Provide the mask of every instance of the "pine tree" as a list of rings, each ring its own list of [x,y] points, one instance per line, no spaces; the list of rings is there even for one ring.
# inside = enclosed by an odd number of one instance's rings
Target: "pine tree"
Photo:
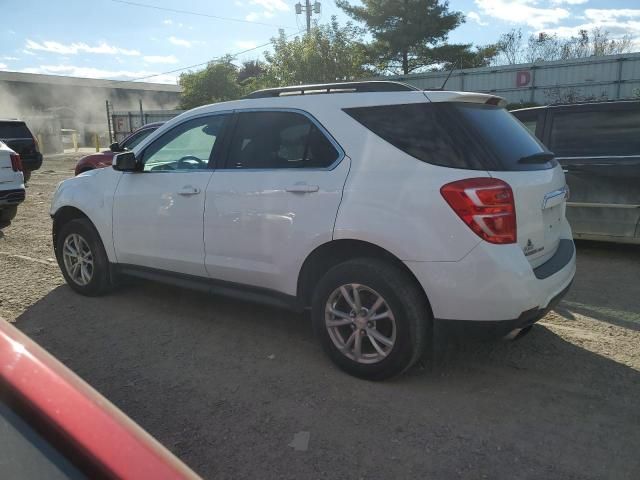
[[[459,67],[472,67],[486,65],[496,53],[493,47],[473,48],[471,44],[446,44],[449,33],[465,21],[462,12],[450,11],[448,2],[435,0],[362,0],[362,6],[351,5],[348,0],[336,0],[336,4],[355,20],[364,23],[373,37],[373,41],[369,46],[369,57],[372,64],[381,72],[408,74],[419,69],[449,67],[457,63]]]

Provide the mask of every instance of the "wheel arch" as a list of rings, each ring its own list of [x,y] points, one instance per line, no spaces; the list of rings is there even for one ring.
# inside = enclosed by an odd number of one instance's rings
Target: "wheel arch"
[[[99,232],[95,225],[91,220],[88,215],[78,208],[73,206],[63,206],[56,211],[52,216],[53,221],[52,232],[54,251],[57,253],[56,247],[57,243],[57,234],[62,226],[72,220],[77,219],[87,219],[94,228],[103,244],[105,243],[100,236]]]
[[[385,249],[372,243],[355,239],[337,239],[323,244],[314,249],[307,257],[303,263],[298,276],[297,289],[297,297],[304,307],[310,306],[315,286],[325,273],[334,266],[345,261],[357,258],[374,258],[386,261],[394,265],[404,272],[418,285],[428,302],[428,295],[412,271],[397,256]]]

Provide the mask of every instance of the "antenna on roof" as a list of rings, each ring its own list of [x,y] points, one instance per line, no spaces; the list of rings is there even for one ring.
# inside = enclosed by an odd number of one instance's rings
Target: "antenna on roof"
[[[452,67],[442,85],[438,90],[444,90],[444,88],[445,86],[452,74],[459,62],[459,57],[454,63]]]

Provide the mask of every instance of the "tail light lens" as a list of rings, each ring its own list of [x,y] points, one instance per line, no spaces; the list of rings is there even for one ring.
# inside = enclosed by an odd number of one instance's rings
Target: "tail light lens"
[[[21,159],[18,153],[11,153],[10,156],[11,163],[12,169],[14,172],[23,171],[23,168]]]
[[[499,244],[509,244],[517,242],[517,231],[515,205],[513,192],[510,186],[502,180],[490,178],[473,178],[454,182],[444,185],[440,190],[443,197],[459,217],[479,236],[490,243]]]

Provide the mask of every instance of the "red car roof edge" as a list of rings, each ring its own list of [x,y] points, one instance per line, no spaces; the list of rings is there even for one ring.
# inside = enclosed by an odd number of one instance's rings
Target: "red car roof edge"
[[[40,346],[8,322],[0,318],[0,381],[31,404],[56,430],[60,431],[88,456],[93,459],[107,472],[115,478],[126,479],[152,478],[157,479],[200,479],[197,475],[155,439],[104,397]]]

